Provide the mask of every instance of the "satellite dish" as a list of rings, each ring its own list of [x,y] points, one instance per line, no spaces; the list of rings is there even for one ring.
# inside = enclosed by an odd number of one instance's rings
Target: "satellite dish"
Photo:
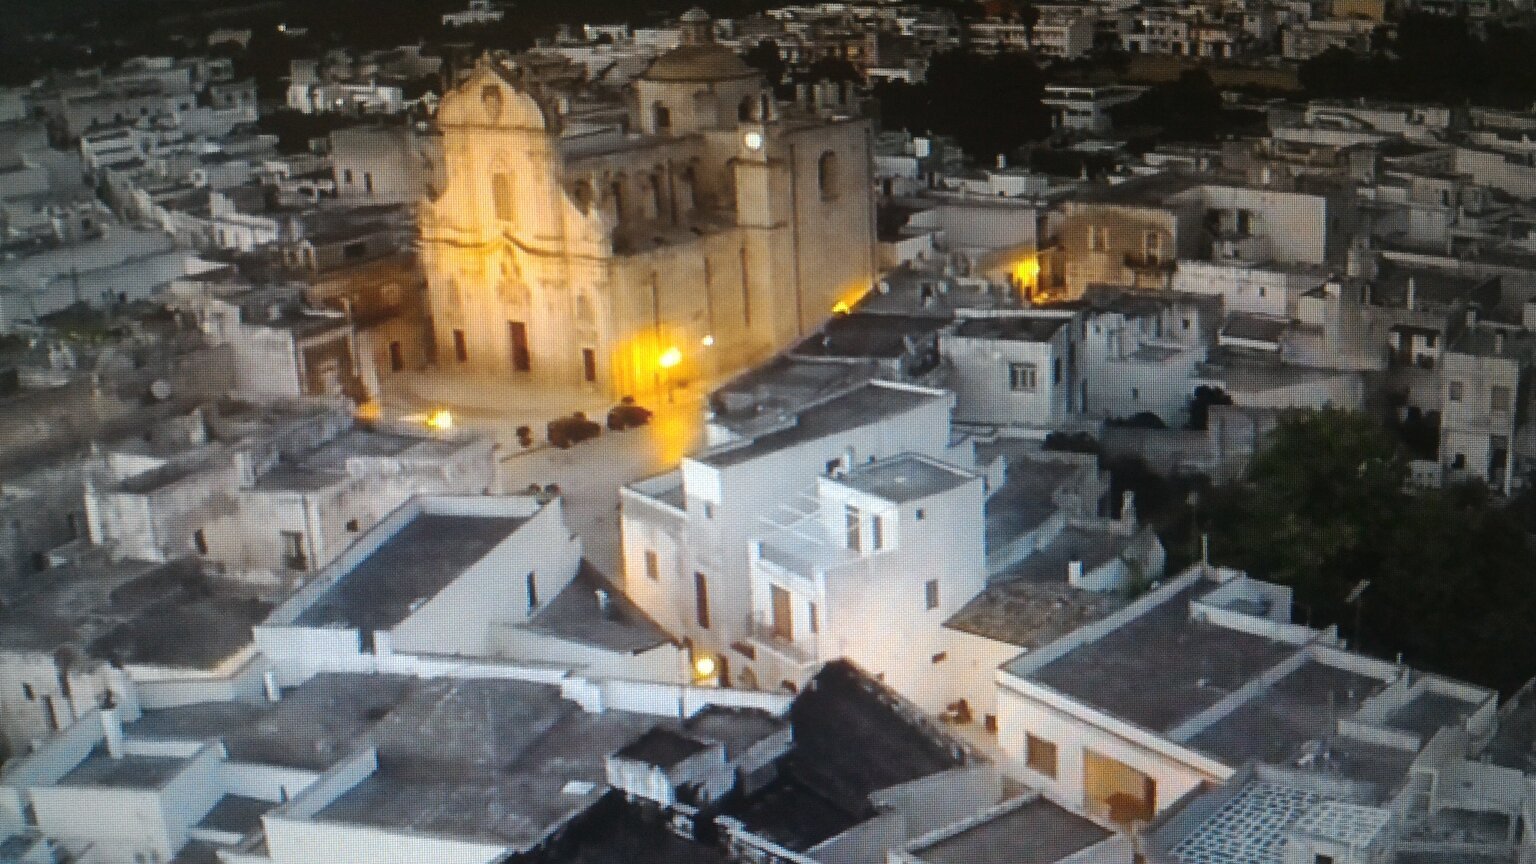
[[[150,385],[150,395],[157,401],[165,401],[171,396],[172,390],[170,382],[164,379],[157,379]]]

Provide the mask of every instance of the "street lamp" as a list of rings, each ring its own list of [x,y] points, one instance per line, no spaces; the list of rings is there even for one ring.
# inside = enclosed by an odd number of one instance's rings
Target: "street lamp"
[[[657,364],[666,383],[667,391],[667,397],[669,404],[675,402],[673,382],[668,372],[679,365],[683,359],[680,349],[674,345],[661,352],[657,359]]]

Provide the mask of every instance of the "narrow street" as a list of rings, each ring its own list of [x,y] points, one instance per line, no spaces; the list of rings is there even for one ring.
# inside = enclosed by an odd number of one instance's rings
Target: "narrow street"
[[[604,427],[600,436],[563,450],[549,445],[545,436],[547,422],[579,410],[601,425],[613,403],[595,392],[574,388],[531,387],[507,381],[425,372],[397,376],[384,384],[384,419],[397,422],[423,422],[431,411],[449,410],[455,428],[488,433],[498,446],[499,476],[494,488],[515,494],[533,484],[559,486],[571,529],[582,539],[587,557],[614,582],[622,582],[618,514],[620,486],[676,467],[682,456],[702,446],[704,398],[709,386],[700,383],[674,391],[672,401],[650,400],[640,403],[655,413],[647,426],[615,433]],[[517,442],[516,429],[526,424],[533,432],[533,446],[525,448]]]

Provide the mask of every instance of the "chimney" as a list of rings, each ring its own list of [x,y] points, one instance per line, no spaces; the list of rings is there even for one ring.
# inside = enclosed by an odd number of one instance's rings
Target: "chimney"
[[[1007,154],[999,153],[996,158],[996,169],[1001,170],[1006,169],[1008,166]]]
[[[1082,560],[1072,560],[1068,562],[1067,568],[1068,584],[1074,587],[1080,587],[1083,577],[1084,564]]]
[[[110,758],[120,760],[123,756],[123,740],[120,720],[115,709],[102,709],[99,713],[104,738],[103,743]]]
[[[1408,311],[1415,311],[1416,307],[1416,281],[1413,276],[1409,276],[1407,282],[1407,289],[1405,305]]]

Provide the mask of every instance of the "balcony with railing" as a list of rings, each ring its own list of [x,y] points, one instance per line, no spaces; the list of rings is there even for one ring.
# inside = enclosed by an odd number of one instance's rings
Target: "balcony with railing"
[[[789,628],[776,626],[772,614],[767,612],[748,613],[746,625],[749,639],[760,651],[770,654],[791,665],[810,666],[820,661],[820,633],[794,634]]]

